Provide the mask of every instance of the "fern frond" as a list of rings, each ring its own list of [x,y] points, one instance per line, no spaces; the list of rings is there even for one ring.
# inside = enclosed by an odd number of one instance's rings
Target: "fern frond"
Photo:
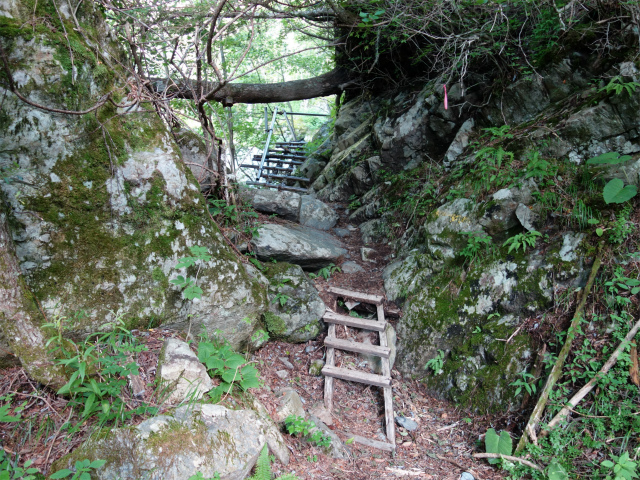
[[[258,458],[255,470],[255,474],[248,479],[251,480],[271,480],[272,476],[271,469],[271,464],[268,453],[268,446],[265,444]]]

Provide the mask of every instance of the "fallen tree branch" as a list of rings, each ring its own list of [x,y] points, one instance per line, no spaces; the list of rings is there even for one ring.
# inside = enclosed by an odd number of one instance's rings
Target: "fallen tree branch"
[[[598,254],[592,266],[591,272],[586,285],[582,293],[580,301],[577,307],[568,332],[567,338],[549,375],[536,405],[525,427],[524,432],[518,443],[515,453],[521,452],[526,445],[528,432],[534,432],[541,418],[545,408],[551,391],[562,374],[562,368],[570,350],[573,341],[575,337],[577,328],[582,318],[587,299],[602,261],[602,248],[603,244],[601,243],[598,249]]]
[[[495,453],[477,453],[472,455],[475,458],[497,458],[514,462],[520,463],[524,465],[528,466],[538,471],[544,471],[541,467],[528,460],[517,457]]]
[[[596,384],[616,363],[623,350],[631,341],[635,336],[640,328],[640,321],[639,319],[597,374],[574,395],[554,418],[549,423],[545,430],[540,433],[540,437],[544,437],[556,426],[563,421],[573,408],[594,388]]]

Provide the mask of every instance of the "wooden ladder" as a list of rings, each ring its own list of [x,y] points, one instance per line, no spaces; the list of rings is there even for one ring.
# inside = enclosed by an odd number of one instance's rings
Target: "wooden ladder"
[[[337,296],[375,305],[377,310],[377,321],[338,314],[334,311],[328,310],[323,317],[324,322],[329,324],[327,337],[325,338],[326,354],[326,363],[322,370],[325,380],[324,394],[325,408],[331,412],[333,404],[334,378],[362,383],[383,388],[385,407],[385,418],[387,442],[372,440],[356,435],[350,435],[356,442],[391,452],[395,451],[395,430],[390,365],[390,349],[388,345],[386,331],[388,325],[385,316],[382,296],[362,293],[335,287],[330,287],[329,292],[335,295],[334,310],[337,310]],[[382,375],[367,373],[335,366],[335,349],[360,353],[370,354],[381,357]],[[360,329],[378,332],[381,345],[372,345],[340,339],[336,338],[336,325],[342,325]]]

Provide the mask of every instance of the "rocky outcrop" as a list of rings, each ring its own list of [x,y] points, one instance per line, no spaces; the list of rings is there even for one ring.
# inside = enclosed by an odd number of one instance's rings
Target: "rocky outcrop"
[[[193,331],[213,332],[220,329],[234,346],[245,344],[266,306],[266,290],[247,274],[224,241],[217,227],[207,219],[205,203],[193,174],[185,167],[178,146],[151,106],[137,105],[119,111],[107,103],[90,115],[64,115],[29,105],[1,87],[3,100],[0,105],[0,165],[10,173],[0,184],[19,263],[27,285],[47,315],[55,314],[65,319],[65,330],[76,337],[107,328],[118,317],[126,319],[130,328],[152,322],[186,329],[190,321]],[[96,34],[100,44],[89,46],[75,28],[67,9],[60,9],[70,38],[65,40],[61,28],[35,29],[28,27],[33,10],[16,6],[11,16],[3,16],[3,42],[17,86],[29,100],[48,107],[67,110],[84,110],[97,104],[109,93],[119,102],[124,82],[116,65],[120,53],[111,41],[97,5],[88,1],[78,6],[78,20]],[[199,304],[184,298],[180,290],[168,282],[178,274],[195,275],[195,271],[174,270],[179,258],[190,256],[192,246],[206,247],[212,259],[201,263],[197,281],[204,291]],[[37,3],[35,16],[49,18],[48,7]],[[75,68],[69,56],[68,42],[74,45]],[[249,325],[240,321],[244,318],[252,319]]]
[[[314,286],[300,266],[281,262],[268,266],[265,274],[269,281],[269,311],[263,315],[265,326],[271,337],[294,343],[304,342],[317,337],[323,327],[322,317],[325,312],[325,305]]]
[[[243,199],[249,203],[257,211],[268,214],[276,214],[284,219],[299,223],[302,225],[321,230],[328,230],[337,224],[338,216],[332,208],[311,195],[301,195],[295,192],[264,189],[242,189],[241,194]]]
[[[170,405],[177,405],[186,400],[190,402],[200,400],[205,393],[212,389],[214,385],[205,367],[198,359],[187,343],[177,339],[173,338],[166,340],[159,357],[157,370],[160,388],[164,393],[163,401]]]
[[[253,250],[258,258],[264,261],[273,260],[297,264],[308,270],[318,269],[333,263],[338,263],[338,259],[347,253],[337,240],[327,233],[295,225],[286,226],[274,224],[264,224],[259,229],[259,236],[251,241]]]
[[[162,415],[150,418],[135,427],[115,429],[104,433],[89,440],[69,455],[55,463],[52,471],[70,467],[78,459],[107,459],[107,465],[93,473],[98,480],[137,480],[143,478],[151,480],[184,480],[200,472],[204,478],[211,478],[218,474],[224,480],[243,480],[250,472],[264,446],[269,443],[269,448],[281,461],[289,458],[282,436],[273,422],[252,410],[230,410],[221,405],[203,404],[194,404],[178,408],[172,415]]]

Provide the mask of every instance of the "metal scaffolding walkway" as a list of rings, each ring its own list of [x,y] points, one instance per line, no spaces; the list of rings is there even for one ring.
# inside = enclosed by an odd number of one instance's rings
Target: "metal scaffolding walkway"
[[[322,114],[287,112],[276,107],[273,112],[271,122],[268,124],[268,114],[265,106],[265,129],[267,133],[267,139],[261,155],[255,155],[249,163],[241,164],[240,168],[244,171],[246,176],[255,180],[246,182],[247,185],[266,187],[303,193],[307,192],[310,179],[296,174],[306,159],[306,141],[298,140],[291,117],[293,115],[318,116],[326,116]],[[278,115],[283,115],[286,122],[291,139],[278,142],[272,143]]]

